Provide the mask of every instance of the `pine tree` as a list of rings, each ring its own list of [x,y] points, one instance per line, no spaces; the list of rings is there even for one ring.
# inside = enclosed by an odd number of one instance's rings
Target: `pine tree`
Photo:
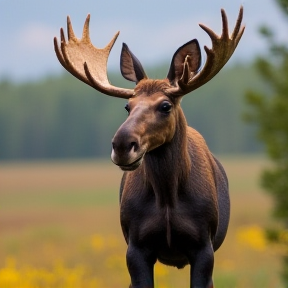
[[[266,56],[259,57],[255,63],[258,72],[267,85],[265,94],[257,91],[248,91],[246,94],[246,100],[248,104],[247,112],[245,115],[246,120],[255,124],[258,128],[257,137],[264,143],[268,157],[272,160],[272,166],[264,171],[261,178],[263,187],[268,191],[274,200],[273,216],[282,223],[281,228],[267,229],[267,235],[269,239],[285,245],[288,252],[288,167],[288,43],[280,43],[276,39],[275,32],[266,26],[260,29],[261,34],[265,37],[269,45],[269,50]],[[285,287],[288,287],[288,254],[283,256],[283,265],[282,274]],[[288,20],[288,0],[276,0],[277,3]],[[288,25],[285,28],[288,34]]]

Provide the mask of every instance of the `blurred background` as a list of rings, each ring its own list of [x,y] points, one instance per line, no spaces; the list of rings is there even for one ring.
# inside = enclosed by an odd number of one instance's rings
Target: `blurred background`
[[[126,42],[142,63],[150,78],[165,78],[174,52],[182,45],[197,37],[202,50],[203,66],[205,62],[204,44],[211,48],[210,38],[197,24],[202,22],[218,33],[222,32],[220,8],[224,8],[228,16],[230,31],[234,28],[240,6],[244,6],[245,33],[230,61],[216,77],[207,84],[183,99],[182,104],[188,123],[202,134],[212,152],[216,154],[226,169],[230,183],[232,210],[230,229],[222,248],[215,255],[215,286],[224,288],[261,287],[288,287],[287,229],[288,215],[287,183],[288,163],[288,55],[287,40],[288,0],[208,1],[182,0],[108,1],[42,1],[30,0],[13,2],[2,0],[0,7],[0,134],[0,285],[5,288],[64,287],[129,287],[129,278],[125,262],[126,245],[122,236],[119,222],[118,189],[122,172],[110,163],[111,138],[126,116],[124,100],[103,95],[74,78],[62,68],[54,53],[53,36],[59,37],[60,26],[66,28],[66,16],[70,15],[75,33],[80,38],[87,13],[91,14],[90,29],[93,45],[103,48],[118,30],[122,31],[111,53],[108,64],[109,79],[115,86],[132,87],[120,74],[119,63],[122,42]],[[189,269],[178,270],[156,264],[156,288],[189,287]]]

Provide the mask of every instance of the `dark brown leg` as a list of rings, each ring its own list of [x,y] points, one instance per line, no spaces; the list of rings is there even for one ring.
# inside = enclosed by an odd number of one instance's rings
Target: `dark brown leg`
[[[151,257],[151,253],[146,250],[140,249],[129,243],[126,257],[127,261],[127,265],[130,275],[131,279],[131,283],[130,288],[154,288],[154,279],[153,270],[156,259]]]
[[[196,252],[191,258],[190,262],[191,266],[190,275],[190,288],[213,288],[212,274],[213,270],[214,262],[214,252],[211,243],[209,242],[204,248],[199,251]]]

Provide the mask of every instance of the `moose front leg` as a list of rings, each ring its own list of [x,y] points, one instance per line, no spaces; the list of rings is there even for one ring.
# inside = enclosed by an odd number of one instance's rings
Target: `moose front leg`
[[[212,246],[212,245],[209,240],[209,242],[202,249],[196,252],[190,259],[191,268],[190,273],[190,287],[193,288],[214,288],[213,284],[212,277],[214,262],[214,252]]]
[[[132,244],[129,243],[127,252],[126,257],[127,265],[130,275],[131,279],[131,283],[130,288],[154,288],[154,281],[153,268],[157,258],[152,256],[154,255],[148,250],[143,248],[141,249]]]

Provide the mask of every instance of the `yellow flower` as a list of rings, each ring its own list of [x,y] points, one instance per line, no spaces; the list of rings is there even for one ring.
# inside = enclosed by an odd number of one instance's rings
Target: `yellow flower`
[[[79,265],[74,268],[69,268],[64,266],[64,263],[57,261],[54,266],[53,269],[49,270],[41,268],[36,268],[28,266],[20,268],[16,268],[16,262],[13,258],[9,258],[6,260],[6,264],[4,268],[0,269],[0,287],[11,288],[37,288],[41,287],[45,288],[56,287],[64,287],[62,288],[77,287],[77,288],[86,287],[84,288],[104,287],[103,283],[99,279],[85,274],[86,268]]]
[[[19,272],[17,271],[16,267],[16,263],[15,259],[11,258],[7,258],[5,267],[0,270],[0,287],[13,287],[18,284],[20,280],[21,282],[21,276]]]
[[[262,251],[266,250],[267,246],[267,241],[265,237],[265,231],[261,227],[254,225],[250,225],[252,226],[244,226],[239,228],[237,232],[237,239],[238,243],[245,245],[257,251]]]
[[[105,240],[103,236],[99,234],[95,234],[92,238],[91,240],[91,244],[95,251],[98,252],[103,251],[105,248]]]
[[[166,266],[162,265],[157,262],[155,266],[154,265],[154,270],[155,276],[159,276],[162,277],[168,275],[168,270]]]

